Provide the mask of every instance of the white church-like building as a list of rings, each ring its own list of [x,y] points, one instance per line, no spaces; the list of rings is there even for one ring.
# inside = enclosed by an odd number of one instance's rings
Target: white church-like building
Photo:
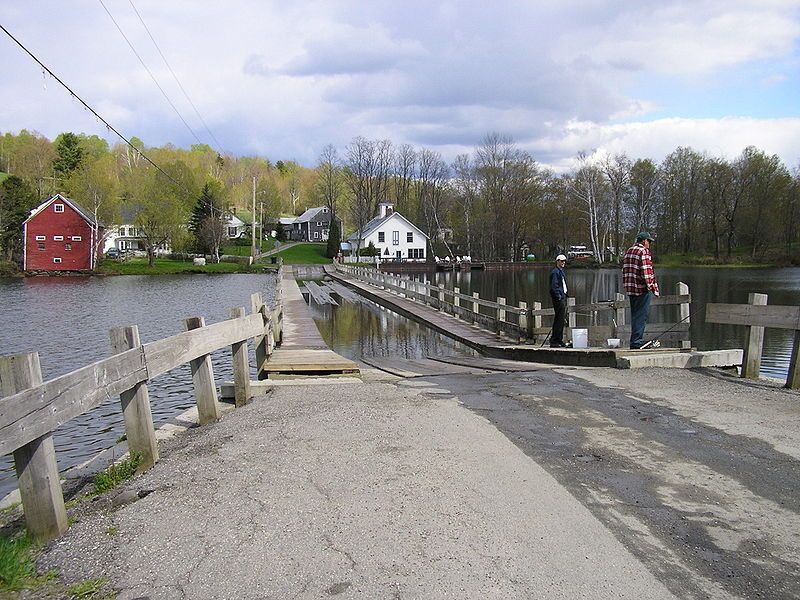
[[[426,261],[426,250],[428,243],[428,236],[401,214],[395,211],[392,203],[387,202],[379,204],[379,214],[365,225],[362,231],[360,241],[358,231],[354,232],[346,241],[352,250],[367,248],[371,242],[380,253],[380,260],[385,261],[401,261],[422,262]]]

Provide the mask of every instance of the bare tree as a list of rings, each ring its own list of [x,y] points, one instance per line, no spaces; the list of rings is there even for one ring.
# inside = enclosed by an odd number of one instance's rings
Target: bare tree
[[[630,160],[624,153],[606,157],[602,164],[602,168],[608,182],[611,195],[613,219],[612,237],[615,255],[620,252],[623,221],[623,210],[626,199],[630,193],[630,173],[632,165]]]
[[[426,233],[431,241],[435,239],[442,228],[444,187],[448,174],[448,166],[439,153],[424,148],[419,154],[419,162],[418,175],[415,181],[416,196],[419,200],[425,224]],[[442,236],[442,240],[446,247],[449,255],[453,254],[446,240],[446,236]]]
[[[569,181],[569,192],[581,203],[588,227],[591,247],[595,258],[599,263],[603,261],[601,230],[599,223],[599,218],[604,195],[606,191],[604,185],[605,183],[602,172],[598,166],[590,163],[587,155],[582,151],[578,156],[579,168]]]
[[[473,252],[473,245],[471,224],[472,214],[479,195],[479,184],[473,162],[467,154],[460,154],[456,158],[452,166],[453,177],[452,184],[454,191],[454,199],[456,203],[463,211],[465,231],[465,241],[466,253],[471,256]]]
[[[395,199],[398,211],[409,217],[413,220],[418,216],[416,207],[411,206],[412,199],[411,194],[413,182],[416,176],[417,156],[416,150],[408,144],[404,144],[397,149],[393,177]]]
[[[340,162],[336,148],[329,144],[323,150],[318,159],[316,188],[319,196],[331,212],[332,218],[336,215],[338,201],[342,193],[342,178]]]
[[[631,168],[631,184],[633,191],[629,199],[629,203],[632,214],[632,228],[638,231],[649,230],[653,228],[654,222],[654,206],[657,201],[658,191],[660,184],[659,171],[651,159],[638,159]]]

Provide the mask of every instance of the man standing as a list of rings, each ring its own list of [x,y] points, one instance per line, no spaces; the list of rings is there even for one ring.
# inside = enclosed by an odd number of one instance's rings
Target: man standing
[[[631,326],[630,349],[638,349],[642,347],[644,333],[649,314],[650,303],[652,296],[659,296],[659,289],[654,273],[650,248],[653,239],[648,232],[644,231],[637,234],[636,243],[626,251],[623,261],[623,282],[625,291],[628,295],[631,309]]]
[[[565,347],[563,336],[564,325],[566,316],[567,298],[567,287],[564,268],[566,263],[566,256],[560,253],[556,258],[556,266],[552,270],[550,274],[550,293],[555,314],[553,324],[551,338],[550,347]]]

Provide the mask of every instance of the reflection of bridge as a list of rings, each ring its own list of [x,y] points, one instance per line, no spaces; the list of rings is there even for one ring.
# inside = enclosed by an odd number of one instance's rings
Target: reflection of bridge
[[[500,297],[493,301],[481,299],[476,292],[470,296],[460,293],[459,289],[448,290],[443,287],[381,273],[374,269],[344,265],[325,268],[330,276],[368,298],[405,316],[424,324],[489,356],[534,362],[582,366],[601,366],[623,368],[651,366],[674,367],[727,366],[741,364],[742,350],[721,350],[701,352],[691,348],[688,338],[688,321],[690,297],[686,284],[679,284],[678,294],[654,299],[654,305],[679,305],[682,318],[678,323],[655,323],[648,326],[648,332],[678,347],[646,350],[617,349],[602,347],[608,338],[629,338],[630,328],[625,322],[626,298],[620,294],[614,301],[580,305],[570,304],[568,333],[576,328],[576,313],[611,311],[616,325],[589,327],[589,348],[545,348],[540,346],[549,334],[551,327],[543,325],[543,317],[553,317],[553,308],[542,308],[538,302],[531,307],[521,301],[517,307],[507,304],[505,298]]]

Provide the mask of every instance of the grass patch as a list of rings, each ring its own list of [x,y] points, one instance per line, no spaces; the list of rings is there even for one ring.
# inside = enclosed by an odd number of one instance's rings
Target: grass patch
[[[103,471],[96,475],[93,483],[94,487],[94,495],[100,495],[114,488],[121,483],[128,480],[135,475],[143,457],[140,453],[132,453],[129,458],[113,464]]]
[[[8,537],[4,536],[0,537],[0,589],[9,590],[18,590],[28,588],[34,583],[37,575],[35,564],[35,555],[33,543],[27,533],[19,533]]]
[[[226,245],[222,247],[220,253],[224,255],[249,256],[251,251],[251,244],[250,240],[236,240],[235,243],[226,244]],[[275,240],[271,238],[261,241],[261,251],[266,252],[275,248]]]
[[[162,258],[156,259],[153,267],[150,267],[146,258],[132,258],[125,261],[117,261],[103,260],[97,270],[99,274],[108,275],[161,275],[184,274],[217,274],[240,273],[259,273],[264,271],[264,265],[246,265],[226,262],[216,263],[209,263],[204,266],[196,266],[191,262],[181,261]]]
[[[90,579],[71,586],[66,590],[71,596],[77,600],[110,600],[116,598],[117,594],[108,589],[109,583],[107,578],[101,577],[100,578]]]
[[[331,264],[333,260],[325,256],[327,244],[323,243],[301,243],[280,252],[275,255],[283,259],[284,264]]]

